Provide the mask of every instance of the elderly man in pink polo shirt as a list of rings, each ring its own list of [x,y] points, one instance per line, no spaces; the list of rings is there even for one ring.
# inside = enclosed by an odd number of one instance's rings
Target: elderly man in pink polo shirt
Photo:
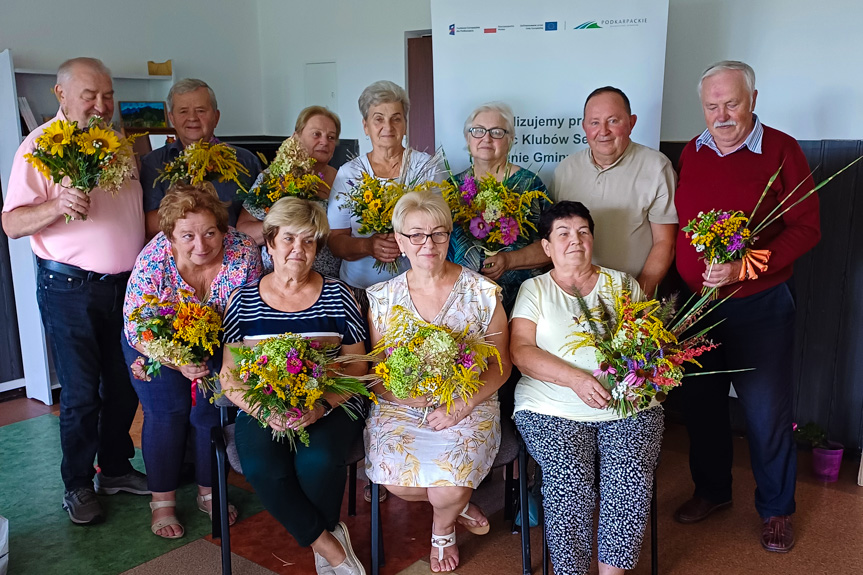
[[[51,122],[33,131],[19,147],[14,160],[2,217],[3,229],[10,238],[29,236],[38,263],[37,298],[44,327],[49,336],[60,390],[61,473],[65,486],[63,504],[73,523],[82,525],[100,522],[104,515],[95,493],[112,494],[122,491],[149,495],[145,475],[133,469],[130,460],[135,451],[128,432],[139,402],[130,382],[121,347],[122,309],[128,276],[145,241],[141,186],[136,172],[115,197],[97,187],[88,195],[49,181],[24,159],[25,154],[34,152],[34,141]],[[92,117],[99,116],[110,122],[114,109],[111,73],[98,59],[74,58],[59,68],[55,92],[61,107],[55,119],[76,121],[84,127]],[[99,473],[95,473],[94,458],[98,455]],[[74,218],[65,224],[65,215]]]

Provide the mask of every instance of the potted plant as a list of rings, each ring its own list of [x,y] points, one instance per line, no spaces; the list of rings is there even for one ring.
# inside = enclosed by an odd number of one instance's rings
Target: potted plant
[[[826,431],[813,421],[803,426],[794,425],[795,438],[800,443],[812,446],[812,469],[816,479],[827,482],[833,482],[837,481],[844,450],[843,444],[828,440]]]

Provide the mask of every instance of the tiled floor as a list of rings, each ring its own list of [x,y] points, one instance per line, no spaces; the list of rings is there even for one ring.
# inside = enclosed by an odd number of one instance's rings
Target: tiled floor
[[[830,485],[816,482],[809,473],[809,454],[801,454],[797,493],[798,511],[794,518],[799,543],[789,555],[768,554],[758,544],[759,522],[751,503],[754,489],[745,440],[735,440],[735,506],[700,524],[684,526],[674,523],[670,513],[691,494],[686,455],[688,445],[685,432],[680,426],[669,424],[664,442],[661,467],[658,474],[659,496],[660,573],[664,575],[724,574],[807,575],[863,573],[863,488],[856,485],[857,461],[846,459],[839,482]],[[289,535],[265,512],[245,514],[232,530],[235,572],[256,575],[271,573],[298,575],[315,572],[310,551],[299,549]],[[383,575],[428,573],[430,517],[428,505],[404,502],[392,497],[382,505],[386,558]],[[463,575],[494,573],[521,573],[520,539],[511,533],[492,503],[484,503],[492,518],[492,533],[483,537],[458,534],[463,563],[456,571]],[[167,547],[160,557],[131,570],[128,575],[161,575],[217,572],[216,546],[208,538],[190,541],[174,551]],[[32,400],[17,399],[0,403],[0,427],[57,411]],[[357,517],[345,517],[355,548],[364,564],[369,567],[369,505],[359,497]],[[131,528],[141,540],[157,548],[162,542],[150,535],[145,507]],[[649,530],[641,560],[633,573],[640,575],[650,573]],[[539,528],[532,530],[534,574],[540,572]],[[13,524],[11,572],[27,575],[38,571],[15,571],[15,528]],[[133,429],[133,436],[140,441],[140,414]],[[232,483],[249,490],[242,478],[232,477]],[[58,504],[57,516],[68,524]],[[2,466],[15,465],[14,461],[3,461]],[[44,473],[54,473],[51,465]],[[92,557],[96,567],[100,558]]]

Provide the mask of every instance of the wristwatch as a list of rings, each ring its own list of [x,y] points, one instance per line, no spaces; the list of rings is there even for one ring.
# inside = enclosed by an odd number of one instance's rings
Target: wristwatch
[[[318,405],[322,406],[324,410],[324,416],[326,416],[333,410],[333,406],[329,402],[329,401],[323,398],[319,398],[314,402]]]

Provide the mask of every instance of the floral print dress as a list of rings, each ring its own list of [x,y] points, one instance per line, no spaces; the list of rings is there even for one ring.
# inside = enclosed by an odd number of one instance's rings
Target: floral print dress
[[[425,409],[408,407],[381,399],[378,405],[372,405],[364,432],[366,451],[366,473],[370,480],[380,484],[419,487],[458,486],[476,488],[489,472],[499,449],[501,436],[499,403],[495,395],[478,405],[460,423],[441,431],[436,431],[427,424],[422,425]],[[470,333],[486,333],[498,302],[499,287],[488,279],[463,267],[448,299],[431,323],[461,332],[468,326]],[[370,305],[370,317],[378,332],[385,333],[391,309],[401,305],[419,316],[410,295],[405,273],[367,289]],[[498,367],[493,363],[490,369]]]

